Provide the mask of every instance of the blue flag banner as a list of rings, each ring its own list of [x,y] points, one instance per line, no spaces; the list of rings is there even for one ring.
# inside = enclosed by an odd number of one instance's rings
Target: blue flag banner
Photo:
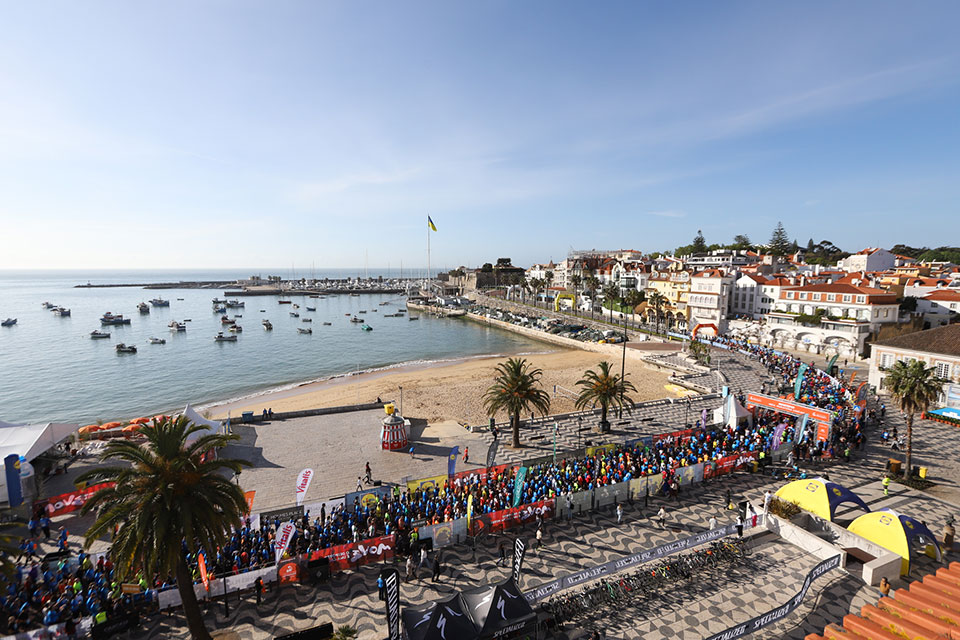
[[[801,424],[795,438],[796,443],[801,443],[803,442],[809,416],[805,413],[802,418]]]
[[[21,483],[20,458],[19,454],[10,454],[4,459],[5,475],[9,507],[16,507],[23,503],[23,497]]]
[[[459,453],[459,447],[457,446],[452,447],[448,456],[448,476],[452,476],[455,474],[455,470],[457,457]]]
[[[795,400],[799,399],[801,389],[805,373],[808,367],[806,363],[800,365],[798,372],[794,390]]]
[[[521,503],[522,495],[523,485],[527,471],[527,467],[522,466],[518,469],[514,486],[513,507],[517,507]]]

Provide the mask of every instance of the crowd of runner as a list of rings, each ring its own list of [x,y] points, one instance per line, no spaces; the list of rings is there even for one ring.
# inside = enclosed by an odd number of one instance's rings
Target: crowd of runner
[[[787,442],[794,442],[792,455],[795,460],[826,456],[849,457],[851,447],[863,445],[862,425],[865,417],[852,401],[853,393],[841,381],[811,366],[805,369],[797,400],[836,413],[832,441],[816,441],[813,425],[800,435],[795,417],[767,410],[757,410],[754,421],[739,421],[736,426],[698,424],[691,432],[679,437],[654,438],[611,450],[601,449],[582,457],[541,463],[528,468],[519,488],[519,502],[514,496],[517,467],[457,478],[438,487],[402,490],[396,487],[375,504],[336,504],[294,519],[297,528],[286,553],[292,556],[383,535],[397,534],[397,550],[402,553],[409,549],[420,526],[464,518],[470,496],[475,517],[521,504],[528,504],[647,476],[657,477],[664,491],[675,489],[680,481],[679,468],[702,463],[710,464],[728,456],[755,453],[761,458]],[[58,547],[67,553],[54,562],[37,558],[36,537],[27,539],[16,564],[16,573],[10,577],[0,576],[0,605],[7,616],[5,627],[8,633],[79,619],[86,616],[109,615],[116,608],[127,609],[134,601],[121,593],[108,559],[94,560],[82,553],[71,561],[63,532]],[[278,519],[254,523],[249,518],[222,548],[204,554],[208,574],[216,576],[241,573],[275,564],[275,533],[283,523]],[[791,392],[802,363],[795,357],[741,341],[720,338],[716,341],[754,356]],[[137,599],[153,603],[157,592],[176,584],[170,576],[138,577],[143,592]],[[184,552],[195,581],[200,582],[199,554],[190,553],[184,543]],[[742,405],[744,396],[736,394]]]

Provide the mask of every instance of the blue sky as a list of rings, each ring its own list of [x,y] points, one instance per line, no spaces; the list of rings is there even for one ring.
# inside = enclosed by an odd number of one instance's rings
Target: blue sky
[[[440,231],[431,237],[434,266],[473,265],[507,255],[520,264],[563,257],[570,248],[632,248],[651,251],[687,244],[701,228],[709,242],[727,242],[738,232],[762,242],[779,219],[798,241],[828,239],[848,250],[899,243],[936,246],[960,241],[960,38],[960,4],[953,2],[742,3],[738,2],[183,2],[5,2],[0,12],[0,268],[126,268],[352,266],[423,265],[427,215],[432,216]]]

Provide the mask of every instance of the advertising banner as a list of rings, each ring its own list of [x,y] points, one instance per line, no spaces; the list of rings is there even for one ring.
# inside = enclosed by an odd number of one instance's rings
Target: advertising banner
[[[543,501],[519,506],[514,508],[493,512],[474,518],[473,522],[472,535],[477,535],[482,532],[501,532],[513,527],[534,522],[538,514],[544,519],[554,518],[554,499],[549,499]]]
[[[454,480],[460,480],[462,485],[466,481],[473,482],[474,476],[478,476],[478,482],[485,482],[488,477],[498,475],[517,467],[516,465],[506,464],[503,464],[485,468],[470,469],[459,472],[454,475]]]
[[[370,539],[355,543],[346,544],[315,551],[309,554],[309,559],[313,560],[323,557],[329,558],[331,571],[341,571],[391,558],[395,555],[395,535],[390,535]]]
[[[593,492],[589,490],[569,494],[572,505],[573,514],[577,514],[586,511],[590,511],[592,508]],[[566,517],[568,510],[567,501],[567,495],[565,494],[556,498],[557,517]]]
[[[630,497],[635,500],[641,499],[645,497],[647,488],[648,479],[647,475],[642,477],[631,479],[628,484]]]
[[[4,464],[7,493],[7,501],[10,507],[16,507],[23,503],[22,487],[21,480],[21,469],[20,456],[17,454],[10,454],[4,458]]]
[[[384,595],[387,618],[388,636],[389,640],[401,640],[400,619],[400,594],[399,585],[400,581],[397,569],[390,567],[382,570],[381,575],[384,580]]]
[[[512,567],[512,577],[515,583],[519,584],[520,574],[525,553],[526,545],[525,540],[521,537],[518,536],[515,540],[514,545],[514,555]]]
[[[598,508],[616,503],[622,503],[627,501],[629,497],[629,490],[627,482],[623,482],[599,487],[594,490],[594,503],[596,508]]]
[[[204,554],[200,553],[202,554],[198,554],[198,566],[201,578],[202,583],[205,589],[209,593],[210,587]]]
[[[462,542],[466,539],[468,531],[468,523],[466,518],[461,518],[453,521],[420,527],[418,531],[421,539],[429,537],[433,540],[433,548],[436,549]]]
[[[785,604],[769,611],[746,622],[709,637],[707,640],[733,640],[753,633],[763,628],[779,621],[797,609],[802,603],[813,581],[820,576],[835,568],[839,567],[841,556],[836,555],[821,562],[808,573],[800,591]]]
[[[513,506],[516,507],[520,504],[523,496],[523,485],[526,475],[527,467],[520,467],[516,475],[513,491]]]
[[[437,475],[433,476],[414,480],[407,481],[407,487],[411,492],[415,492],[418,488],[425,491],[429,489],[441,489],[448,477],[445,475]]]
[[[303,469],[298,476],[295,488],[296,505],[302,505],[314,473],[312,469]]]
[[[471,493],[468,497],[467,501],[466,510],[466,520],[467,528],[469,528],[470,519],[471,519],[473,511],[473,499],[474,495]]]
[[[254,490],[244,492],[244,495],[247,506],[247,514],[252,513],[252,509],[256,491]]]
[[[353,511],[355,502],[362,507],[367,506],[375,506],[383,496],[391,494],[391,487],[383,486],[377,487],[375,486],[359,492],[348,493],[345,497],[345,507],[347,511]]]
[[[598,453],[603,454],[604,452],[616,450],[615,449],[617,445],[613,443],[608,444],[586,447],[586,455],[591,456]]]
[[[454,476],[456,469],[456,463],[457,457],[459,453],[459,446],[453,446],[448,455],[448,468],[447,475],[451,477]]]
[[[84,489],[66,493],[36,502],[36,506],[44,506],[48,517],[52,517],[76,511],[80,509],[89,497],[101,489],[115,486],[111,481],[90,486]]]
[[[260,513],[260,522],[265,526],[275,523],[278,518],[281,523],[294,519],[300,519],[304,513],[303,505],[293,507],[289,507],[263,512]]]
[[[275,548],[275,559],[277,563],[279,561],[287,549],[297,527],[291,522],[287,522],[282,524],[276,535]]]
[[[794,388],[794,399],[799,400],[800,393],[806,371],[808,369],[808,365],[806,363],[802,363],[799,368]]]
[[[682,487],[686,487],[696,483],[702,481],[702,463],[678,468],[675,474],[679,484]],[[697,472],[699,469],[699,479],[697,479]]]
[[[492,444],[488,448],[486,456],[485,465],[487,468],[494,466],[495,460],[498,450],[499,444],[499,440],[494,440]]]

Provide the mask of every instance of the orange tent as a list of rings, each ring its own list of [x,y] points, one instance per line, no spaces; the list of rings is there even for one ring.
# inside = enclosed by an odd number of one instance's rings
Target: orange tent
[[[114,422],[110,422],[103,425],[102,425],[101,429],[110,429],[121,426],[124,424],[121,422],[116,421]]]

